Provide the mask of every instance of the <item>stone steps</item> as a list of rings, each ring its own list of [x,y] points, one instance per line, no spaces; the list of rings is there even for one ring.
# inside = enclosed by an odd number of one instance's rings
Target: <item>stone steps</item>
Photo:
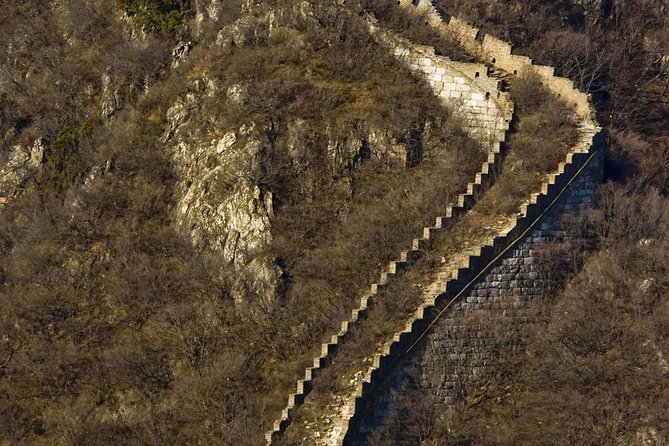
[[[359,407],[363,405],[366,397],[373,392],[373,384],[382,380],[396,362],[400,360],[426,332],[434,321],[442,315],[451,303],[496,260],[501,253],[510,248],[531,229],[556,201],[566,188],[594,157],[598,155],[597,150],[603,145],[601,132],[592,119],[592,110],[589,106],[587,95],[574,90],[572,82],[554,78],[552,68],[531,65],[531,59],[511,55],[510,45],[485,36],[482,43],[476,40],[479,34],[478,30],[453,20],[454,25],[451,29],[467,46],[478,53],[480,46],[493,67],[489,72],[491,76],[499,78],[502,84],[513,75],[517,74],[523,68],[529,68],[541,76],[544,82],[554,93],[568,97],[573,102],[574,108],[584,121],[587,131],[581,133],[581,140],[559,166],[557,172],[550,175],[542,185],[539,192],[533,194],[528,202],[523,204],[515,225],[508,234],[495,238],[488,244],[482,246],[478,254],[470,256],[467,267],[457,269],[450,280],[446,281],[444,293],[435,297],[433,304],[423,305],[417,309],[412,320],[408,321],[403,331],[394,335],[373,358],[372,365],[368,370],[363,381],[358,385],[354,414],[359,413]],[[352,422],[355,423],[355,414]]]
[[[370,305],[383,287],[390,283],[390,281],[422,256],[430,242],[441,229],[446,228],[451,220],[465,213],[475,202],[474,196],[479,194],[488,187],[492,179],[490,172],[494,171],[495,166],[501,159],[501,148],[498,143],[490,153],[487,161],[482,164],[481,170],[477,174],[474,182],[468,184],[466,193],[459,195],[458,204],[448,205],[445,215],[436,217],[434,226],[424,228],[422,237],[414,239],[412,243],[412,249],[401,251],[399,260],[389,262],[387,269],[380,274],[380,280],[370,286],[370,292],[359,300],[357,308],[352,309],[350,319],[342,321],[339,332],[331,337],[329,342],[321,345],[321,354],[313,359],[313,365],[305,370],[304,378],[297,381],[295,392],[289,394],[288,401],[280,416],[273,425],[272,431],[267,432],[265,436],[268,445],[286,430],[297,410],[311,390],[311,382],[322,369],[327,366],[331,358],[336,352],[339,345],[346,340],[351,328],[359,321],[365,319]]]
[[[488,75],[491,77],[499,79],[500,85],[500,91],[506,92],[510,92],[509,81],[513,76],[503,71],[497,69],[493,68],[489,68]]]
[[[356,416],[376,387],[425,335],[436,321],[443,315],[454,302],[500,258],[528,234],[555,203],[568,186],[573,182],[594,158],[602,153],[598,150],[603,147],[601,131],[590,135],[591,143],[585,152],[572,153],[567,163],[562,163],[557,172],[552,175],[546,183],[542,193],[533,195],[532,199],[524,205],[524,211],[516,217],[514,226],[507,233],[496,236],[478,248],[476,253],[469,256],[466,265],[455,269],[451,278],[445,281],[443,292],[435,295],[418,307],[411,318],[405,325],[403,330],[397,333],[388,341],[381,348],[373,357],[372,362],[363,379],[356,388],[355,409],[354,414],[347,427],[357,422]]]

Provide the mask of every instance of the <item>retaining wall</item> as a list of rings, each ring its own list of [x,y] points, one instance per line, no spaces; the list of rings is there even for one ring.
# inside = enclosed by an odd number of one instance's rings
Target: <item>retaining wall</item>
[[[570,80],[554,77],[552,68],[532,65],[529,58],[511,55],[510,45],[486,35],[481,43],[477,40],[478,30],[454,19],[446,25],[436,20],[436,12],[428,6],[428,24],[439,28],[441,32],[455,33],[466,48],[497,68],[516,74],[524,70],[536,72],[546,86],[572,106],[581,120],[580,139],[566,159],[541,187],[541,192],[535,194],[523,205],[511,230],[494,238],[490,243],[477,248],[478,253],[469,257],[467,263],[454,272],[453,278],[444,284],[444,292],[421,305],[402,331],[396,334],[374,355],[371,367],[356,391],[355,412],[349,423],[345,444],[353,441],[373,405],[373,396],[383,382],[412,351],[423,343],[443,315],[459,305],[466,310],[467,294],[480,281],[480,287],[475,293],[490,294],[492,302],[476,294],[476,304],[480,299],[482,304],[495,303],[495,296],[485,284],[501,283],[501,280],[485,280],[488,274],[504,274],[490,272],[495,266],[513,247],[526,239],[549,212],[562,213],[556,205],[568,191],[570,185],[579,183],[582,174],[598,163],[603,145],[603,134],[594,119],[588,95],[575,90]],[[268,443],[285,429],[295,408],[304,400],[315,372],[325,366],[339,344],[345,339],[349,329],[367,310],[368,300],[373,299],[379,287],[384,285],[400,269],[407,266],[423,249],[434,232],[443,226],[444,220],[470,209],[477,196],[491,181],[490,170],[498,160],[492,153],[487,164],[477,176],[477,180],[468,186],[468,193],[460,196],[458,205],[449,207],[446,216],[437,218],[435,226],[424,229],[424,238],[414,240],[413,249],[403,252],[399,261],[391,263],[379,282],[372,285],[372,292],[362,298],[357,309],[352,311],[351,320],[343,322],[340,332],[332,338],[331,343],[323,344],[321,355],[314,359],[314,367],[307,369],[304,380],[298,381],[297,392],[290,395],[288,405],[272,431],[267,433]],[[449,383],[455,382],[445,374],[435,387],[447,391]],[[433,65],[419,59],[416,68],[426,67],[431,70],[419,70],[428,75],[437,73],[432,70]],[[448,349],[448,342],[440,342],[437,336],[433,343],[435,351]],[[442,80],[432,79],[435,87]],[[517,282],[516,289],[525,287]],[[426,5],[423,0],[418,5]],[[482,356],[482,363],[487,360]]]
[[[587,175],[590,169],[601,172],[601,160],[604,143],[603,133],[598,129],[592,129],[587,138],[567,158],[543,186],[541,194],[534,194],[530,202],[523,206],[523,211],[516,219],[516,223],[510,231],[493,239],[491,243],[478,248],[478,254],[469,257],[467,264],[457,270],[453,279],[446,282],[444,292],[420,306],[403,330],[386,343],[373,359],[373,364],[357,391],[355,414],[349,422],[349,428],[344,444],[356,444],[356,440],[367,424],[370,417],[375,418],[375,402],[378,391],[386,386],[389,377],[414,350],[422,348],[430,338],[433,342],[432,350],[436,352],[426,362],[440,363],[441,379],[437,380],[433,388],[441,390],[445,399],[452,396],[450,385],[459,381],[452,376],[468,377],[482,372],[490,353],[489,347],[478,342],[487,335],[466,336],[455,340],[456,350],[449,350],[450,335],[457,335],[457,330],[437,335],[441,324],[456,326],[457,311],[472,311],[476,305],[467,305],[474,303],[493,307],[497,302],[503,311],[515,311],[523,305],[522,299],[512,299],[505,303],[499,290],[508,288],[513,296],[518,289],[522,293],[532,293],[530,283],[517,281],[513,289],[504,274],[518,274],[517,264],[508,269],[509,264],[501,264],[505,260],[525,264],[523,256],[532,249],[522,243],[533,243],[534,232],[544,227],[546,238],[558,229],[552,228],[550,221],[543,220],[562,213],[561,206],[574,206],[577,199],[587,203],[599,175]],[[444,371],[443,361],[460,361],[465,370],[453,368],[451,372]],[[566,197],[574,197],[562,205],[558,204]],[[578,189],[580,183],[590,185],[582,190]],[[471,328],[460,324],[466,332],[471,332]],[[536,272],[528,270],[528,280]],[[452,320],[447,322],[453,310]],[[514,260],[514,249],[518,252]],[[451,353],[458,358],[450,358]]]
[[[437,323],[425,339],[425,351],[420,355],[421,381],[422,387],[441,397],[445,403],[450,403],[460,396],[469,394],[492,374],[509,340],[498,328],[534,322],[535,313],[531,300],[542,299],[553,291],[557,285],[555,275],[546,265],[546,260],[541,257],[540,249],[548,242],[581,242],[579,234],[572,225],[577,224],[578,218],[569,218],[583,216],[593,203],[597,187],[601,183],[603,168],[603,151],[600,150],[547,214],[542,217],[529,234],[508,252],[503,258],[499,259],[486,275],[471,287]]]

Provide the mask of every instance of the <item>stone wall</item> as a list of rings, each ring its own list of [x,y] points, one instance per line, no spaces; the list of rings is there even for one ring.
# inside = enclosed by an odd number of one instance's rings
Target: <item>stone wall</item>
[[[424,14],[426,19],[427,24],[434,25],[439,25],[442,21],[441,17],[437,12],[432,4],[431,0],[397,0],[397,4],[402,5],[400,6],[411,8],[416,10],[420,13]]]
[[[455,35],[467,50],[493,66],[515,76],[526,70],[536,73],[544,85],[573,108],[581,120],[580,139],[567,158],[542,186],[541,193],[533,194],[531,200],[523,205],[512,229],[479,249],[445,286],[445,292],[420,307],[404,329],[387,342],[373,358],[373,364],[358,387],[354,413],[350,421],[344,444],[356,444],[367,427],[376,423],[387,411],[388,393],[393,387],[401,389],[403,369],[413,355],[419,355],[419,369],[431,371],[420,374],[418,381],[448,402],[479,384],[494,363],[495,355],[504,353],[503,346],[491,344],[493,330],[499,331],[500,316],[512,325],[528,321],[532,305],[530,297],[538,294],[549,284],[534,262],[535,244],[553,237],[564,237],[563,228],[557,225],[558,217],[575,208],[586,206],[590,203],[601,175],[604,139],[589,103],[589,96],[575,89],[570,80],[553,76],[553,68],[532,65],[530,58],[511,55],[511,45],[486,35],[481,44],[478,40],[478,30],[454,18],[447,24],[430,19],[426,22],[450,36]],[[437,14],[429,3],[425,7],[430,18]],[[415,2],[404,2],[405,6],[416,7]]]
[[[574,221],[569,218],[581,216],[592,206],[603,170],[601,151],[588,165],[585,170],[569,187],[547,214],[542,217],[529,234],[497,261],[487,274],[471,287],[434,326],[425,339],[425,347],[419,358],[421,372],[420,381],[423,387],[429,389],[447,403],[451,403],[460,396],[470,394],[489,377],[509,341],[513,344],[512,334],[505,335],[499,331],[509,326],[512,330],[522,329],[522,325],[534,322],[534,306],[531,301],[549,296],[554,287],[556,278],[541,255],[541,248],[548,242],[579,241],[580,234],[572,230]]]
[[[372,364],[357,386],[352,410],[353,416],[342,429],[348,432],[344,443],[354,441],[372,413],[373,420],[384,411],[375,406],[379,393],[405,359],[422,349],[434,352],[425,356],[426,364],[447,361],[462,360],[461,368],[444,369],[438,379],[427,382],[426,375],[422,379],[446,400],[455,396],[453,390],[460,379],[484,374],[488,365],[487,354],[493,349],[485,344],[485,335],[461,318],[450,333],[462,337],[453,344],[448,336],[434,338],[430,344],[425,342],[444,314],[456,311],[472,314],[480,309],[490,307],[489,312],[510,311],[522,307],[524,303],[516,298],[505,299],[498,291],[511,285],[509,272],[501,269],[493,271],[496,267],[513,269],[515,290],[529,290],[541,280],[539,272],[524,258],[532,258],[532,248],[522,242],[534,243],[533,237],[554,237],[562,230],[540,220],[551,214],[562,215],[568,207],[588,203],[599,176],[604,136],[594,120],[588,95],[577,91],[569,80],[553,77],[552,67],[533,67],[530,59],[512,56],[510,47],[503,42],[489,39],[485,47],[476,40],[479,31],[460,23],[463,32],[463,42],[490,64],[518,75],[521,69],[535,71],[546,86],[573,106],[581,121],[580,138],[565,160],[521,209],[512,227],[476,249],[476,253],[468,257],[466,264],[454,271],[451,279],[446,282],[442,293],[424,302],[408,320],[405,328],[383,344],[371,360]],[[469,209],[480,192],[492,181],[490,168],[498,161],[494,155],[460,199],[458,205],[449,207],[446,216],[438,217],[434,227],[425,228],[423,238],[414,240],[413,249],[403,252],[399,261],[391,263],[377,284],[373,284],[371,294],[363,297],[348,321],[343,321],[341,331],[328,343],[322,345],[321,354],[314,359],[314,366],[306,370],[304,379],[298,381],[296,391],[289,396],[288,405],[266,437],[269,443],[286,428],[291,416],[309,392],[314,374],[328,364],[330,358],[350,331],[351,325],[359,323],[376,291],[419,254],[433,233],[443,226],[446,220]],[[446,69],[435,64],[433,58],[422,55],[409,57],[410,66],[426,75],[433,89],[442,88]],[[474,85],[466,79],[477,79],[484,71],[481,64],[466,76],[454,75],[448,85]],[[426,7],[428,23],[445,32],[455,32],[454,28],[437,22],[432,5]],[[517,254],[513,265],[497,264],[515,248]],[[484,115],[494,109],[486,104]],[[402,51],[395,46],[396,55],[402,56]],[[454,81],[460,76],[466,83]],[[542,229],[546,234],[533,232]],[[407,5],[416,6],[411,0]],[[473,362],[467,364],[468,356]]]
[[[485,144],[490,142],[503,141],[513,115],[513,105],[508,94],[500,90],[500,81],[487,75],[488,69],[484,64],[462,63],[452,61],[447,58],[435,55],[434,48],[416,45],[412,48],[396,45],[394,51],[397,57],[405,60],[414,72],[422,73],[435,94],[441,98],[455,114],[463,120],[463,125],[469,134]]]
[[[449,402],[461,392],[467,393],[467,382],[474,386],[480,384],[495,361],[496,350],[492,344],[489,333],[494,326],[506,323],[524,323],[532,315],[528,299],[536,298],[547,292],[551,279],[549,271],[543,271],[536,264],[535,250],[543,243],[552,240],[564,240],[566,229],[559,224],[565,215],[588,207],[592,201],[596,187],[600,180],[602,168],[600,161],[591,164],[588,172],[580,177],[569,189],[566,196],[544,218],[536,229],[511,252],[480,282],[449,311],[449,316],[440,321],[426,341],[426,349],[423,357],[421,383]],[[590,121],[592,112],[587,95],[574,89],[571,80],[554,76],[554,67],[534,65],[529,57],[513,55],[511,45],[490,35],[480,36],[480,30],[453,16],[447,23],[441,20],[429,20],[431,25],[451,36],[455,35],[466,49],[491,65],[514,75],[531,72],[539,76],[548,89],[574,108],[578,116]],[[403,0],[404,5],[423,9],[432,18],[438,15],[429,1],[414,2]],[[475,313],[477,327],[462,325],[462,321],[470,320]],[[480,326],[483,321],[487,321],[487,330]]]
[[[365,318],[366,313],[382,287],[387,285],[397,274],[423,255],[424,249],[432,238],[443,228],[447,227],[450,219],[455,218],[465,213],[475,204],[476,200],[492,183],[498,164],[502,161],[501,148],[511,121],[514,106],[507,94],[497,96],[498,82],[479,75],[485,72],[485,67],[481,65],[456,64],[458,68],[449,68],[449,73],[453,73],[451,81],[437,86],[436,82],[444,82],[436,79],[438,69],[451,62],[446,59],[442,61],[430,47],[418,47],[405,42],[402,46],[397,45],[398,40],[388,40],[387,34],[385,44],[390,44],[389,49],[400,49],[395,54],[406,59],[412,69],[419,73],[432,75],[433,90],[442,97],[450,99],[448,86],[466,86],[466,90],[462,88],[454,90],[468,95],[466,99],[469,103],[460,107],[458,112],[472,124],[471,130],[482,129],[478,135],[485,134],[488,157],[475,177],[467,186],[466,192],[459,195],[458,202],[448,206],[444,214],[436,217],[434,225],[424,228],[423,236],[412,240],[411,249],[401,252],[398,259],[390,262],[386,269],[381,274],[378,282],[371,284],[370,292],[359,299],[357,307],[352,310],[350,318],[341,322],[341,328],[337,334],[331,336],[330,342],[321,345],[320,354],[313,358],[313,365],[305,370],[304,378],[297,380],[295,391],[289,394],[287,404],[271,429],[265,433],[266,443],[270,444],[284,432],[311,389],[311,382],[323,368],[327,366],[338,347],[347,337],[352,327]],[[486,96],[492,89],[493,100],[487,101]],[[455,81],[456,76],[462,80]],[[444,74],[439,70],[439,76]]]
[[[539,76],[546,87],[569,105],[573,107],[579,117],[584,118],[590,118],[592,113],[588,95],[574,89],[572,80],[555,76],[553,67],[532,64],[532,58],[512,54],[512,46],[508,43],[487,34],[481,37],[480,30],[455,17],[451,17],[448,21],[438,20],[429,20],[428,24],[433,27],[439,32],[449,37],[455,36],[458,41],[467,52],[475,56],[480,60],[498,69],[517,76],[526,72],[531,72]],[[422,9],[429,10],[430,17],[439,16],[430,2],[424,0],[419,4]],[[404,5],[410,7],[411,3],[403,0]]]
[[[545,294],[551,283],[550,272],[541,269],[536,256],[539,246],[546,241],[569,237],[564,217],[588,208],[592,204],[596,188],[601,180],[604,150],[603,133],[598,131],[590,135],[591,143],[586,150],[571,154],[544,186],[541,194],[535,194],[516,221],[515,225],[507,234],[496,237],[491,244],[481,247],[478,255],[470,257],[467,266],[458,270],[456,276],[447,282],[444,293],[435,297],[434,302],[421,307],[414,318],[374,359],[374,366],[365,382],[360,387],[355,409],[344,444],[359,444],[369,430],[383,426],[385,417],[392,412],[390,395],[395,391],[402,391],[416,365],[419,383],[448,404],[465,394],[470,394],[484,382],[500,357],[511,347],[507,338],[498,334],[506,327],[519,329],[518,325],[531,322],[534,315],[532,300]]]

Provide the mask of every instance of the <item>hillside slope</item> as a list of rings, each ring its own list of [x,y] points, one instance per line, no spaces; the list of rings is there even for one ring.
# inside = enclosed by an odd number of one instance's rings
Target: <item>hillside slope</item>
[[[582,90],[591,92],[600,122],[607,123],[609,134],[605,184],[599,189],[598,208],[592,212],[584,228],[590,233],[590,246],[556,245],[546,253],[553,271],[562,278],[561,283],[548,297],[542,320],[519,341],[527,346],[519,354],[508,356],[491,381],[448,408],[420,388],[412,389],[399,396],[398,417],[396,436],[376,435],[373,444],[467,444],[634,445],[665,444],[669,436],[666,401],[669,384],[666,363],[667,350],[669,289],[666,279],[666,258],[667,164],[669,108],[665,59],[669,43],[665,1],[561,2],[441,1],[435,2],[443,14],[457,16],[502,39],[513,43],[515,52],[531,56],[536,62],[557,67],[557,73],[571,77]]]
[[[423,80],[416,77],[370,36],[360,6],[322,2],[172,1],[126,0],[115,2],[69,0],[56,2],[2,2],[0,87],[1,139],[0,294],[0,441],[9,444],[257,444],[281,404],[284,396],[325,334],[351,308],[357,295],[412,235],[454,200],[486,156],[486,149],[467,135],[458,119],[440,103]]]
[[[428,85],[369,32],[368,15],[378,17],[388,29],[454,60],[472,61],[458,45],[428,30],[423,16],[407,14],[386,0],[327,1],[253,0],[0,0],[0,427],[0,444],[208,444],[259,445],[327,335],[336,331],[385,266],[462,193],[485,159],[488,148],[466,131],[468,124],[441,103]],[[558,245],[555,269],[564,282],[534,335],[522,340],[528,349],[507,361],[483,394],[445,412],[417,388],[404,395],[408,416],[403,419],[401,438],[376,438],[377,444],[664,444],[668,438],[669,283],[667,279],[669,164],[668,6],[664,0],[564,1],[434,1],[443,14],[461,17],[575,81],[580,89],[592,93],[599,120],[610,128],[606,183],[588,225],[594,243],[587,251]],[[525,120],[527,138],[511,137],[510,166],[540,182],[539,163],[527,163],[518,153],[541,153],[541,136],[559,137],[560,101],[535,102],[530,94],[528,103],[542,108],[543,120]],[[517,200],[535,186],[510,181],[487,199],[507,214],[516,212]]]

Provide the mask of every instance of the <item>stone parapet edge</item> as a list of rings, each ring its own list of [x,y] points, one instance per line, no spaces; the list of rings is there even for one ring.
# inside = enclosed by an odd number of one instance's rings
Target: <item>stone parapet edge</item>
[[[514,105],[510,97],[509,93],[501,91],[501,80],[488,75],[488,69],[486,65],[481,63],[468,63],[454,61],[447,57],[436,54],[434,47],[416,44],[387,30],[381,30],[372,18],[368,18],[370,30],[380,44],[384,46],[398,58],[411,67],[414,71],[419,73],[431,84],[427,70],[438,69],[439,65],[444,66],[453,75],[460,76],[469,87],[482,93],[486,98],[491,91],[496,91],[496,95],[490,95],[488,100],[495,105],[499,113],[499,118],[505,121],[503,132],[507,131],[513,117]],[[435,65],[435,67],[422,65],[421,60],[430,60],[426,65]],[[497,135],[498,139],[504,141],[504,135]],[[411,57],[415,59],[412,65]],[[435,90],[436,95],[440,93]]]
[[[456,17],[442,20],[438,12],[431,2],[422,1],[421,6],[425,9],[429,9],[429,17],[428,24],[444,35],[450,37],[454,36],[461,46],[469,53],[476,56],[480,60],[498,69],[513,75],[517,75],[527,71],[531,72],[537,75],[548,89],[575,110],[576,114],[586,123],[596,126],[596,122],[593,109],[590,102],[590,95],[582,92],[575,88],[572,80],[555,75],[555,67],[534,64],[530,57],[512,54],[512,45],[486,33],[481,39],[481,31],[477,28]],[[405,7],[407,0],[402,0]],[[435,15],[438,19],[434,19]]]
[[[497,106],[507,115],[507,130],[499,133],[500,140],[492,144],[489,150],[487,159],[475,176],[474,181],[467,184],[465,193],[459,194],[457,203],[448,206],[443,216],[436,217],[434,225],[423,228],[423,236],[412,240],[412,248],[401,252],[398,260],[391,261],[385,271],[381,273],[379,281],[371,285],[370,292],[364,295],[358,302],[357,308],[351,310],[351,317],[347,320],[342,321],[340,330],[337,334],[331,336],[330,342],[321,344],[321,354],[313,358],[313,365],[305,370],[304,378],[297,381],[296,390],[288,395],[288,401],[279,418],[274,423],[272,430],[265,432],[265,441],[268,446],[285,431],[296,411],[303,402],[311,390],[311,383],[320,370],[326,367],[341,342],[345,340],[351,329],[359,320],[364,319],[374,298],[378,294],[380,289],[387,285],[391,279],[422,256],[431,239],[442,229],[448,225],[448,221],[465,213],[475,204],[479,196],[493,183],[497,168],[502,158],[502,150],[503,144],[506,139],[513,112],[513,103],[508,99],[505,107]],[[437,57],[431,47],[421,46],[421,52]],[[478,88],[485,93],[485,88],[476,83],[472,83]]]

